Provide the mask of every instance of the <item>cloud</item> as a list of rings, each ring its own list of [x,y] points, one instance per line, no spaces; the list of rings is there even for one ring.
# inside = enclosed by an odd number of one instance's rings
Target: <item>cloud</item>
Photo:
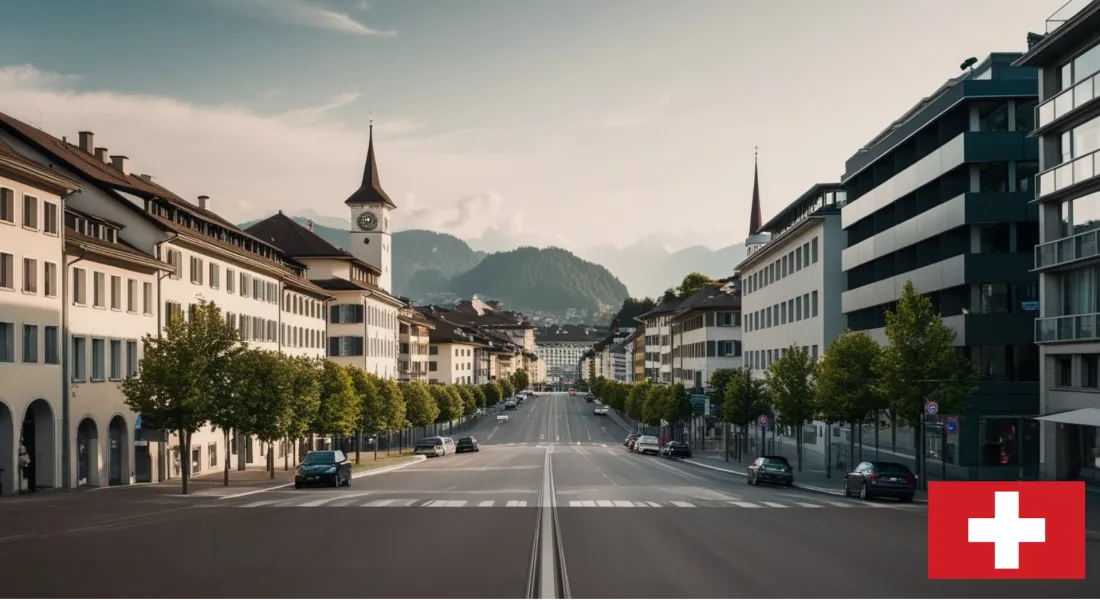
[[[27,65],[0,67],[0,88],[5,92],[0,110],[55,135],[75,140],[77,131],[95,131],[97,145],[130,157],[133,171],[151,174],[155,180],[187,199],[209,194],[214,210],[233,223],[265,217],[279,210],[332,223],[348,220],[343,200],[360,184],[367,142],[367,117],[353,127],[339,121],[333,111],[354,105],[360,95],[348,92],[309,107],[268,115],[237,105],[203,106],[168,97],[100,91],[76,91],[71,86],[79,78],[47,72]],[[412,118],[389,118],[376,121],[375,132],[383,184],[399,206],[395,224],[398,229],[423,228],[450,233],[465,239],[478,239],[489,231],[492,245],[506,249],[536,236],[524,222],[521,214],[494,190],[464,193],[462,188],[478,190],[481,184],[469,184],[471,173],[507,173],[515,171],[513,159],[500,156],[456,153],[453,134],[428,130],[428,123]],[[432,177],[425,177],[425,164],[430,166]]]
[[[344,12],[328,8],[314,1],[308,0],[212,0],[218,6],[257,18],[267,18],[288,24],[322,29],[358,35],[375,36],[396,36],[399,32],[392,30],[382,30],[373,28]],[[359,9],[365,8],[360,4]]]

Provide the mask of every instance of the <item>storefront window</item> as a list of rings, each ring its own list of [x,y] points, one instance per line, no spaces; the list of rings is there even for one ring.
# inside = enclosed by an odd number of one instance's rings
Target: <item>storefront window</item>
[[[1017,436],[1018,418],[988,418],[981,421],[981,446],[980,463],[983,467],[1006,466],[1015,466],[1019,464]]]

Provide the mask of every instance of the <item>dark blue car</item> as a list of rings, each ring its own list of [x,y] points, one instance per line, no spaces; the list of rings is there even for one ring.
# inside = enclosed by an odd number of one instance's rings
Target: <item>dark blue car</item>
[[[322,485],[333,487],[343,486],[350,487],[352,466],[346,455],[340,450],[333,451],[314,451],[308,452],[301,464],[297,468],[295,479],[295,488],[300,489],[305,486]]]

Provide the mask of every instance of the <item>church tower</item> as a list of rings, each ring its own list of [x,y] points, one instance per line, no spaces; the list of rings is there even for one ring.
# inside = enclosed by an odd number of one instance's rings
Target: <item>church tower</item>
[[[746,251],[746,256],[750,256],[769,242],[772,234],[760,231],[763,225],[761,208],[758,169],[758,154],[754,149],[754,180],[752,196],[752,203],[750,211],[749,234],[745,241]]]
[[[370,124],[369,141],[365,167],[361,185],[345,202],[351,213],[350,251],[358,259],[380,270],[379,286],[387,292],[392,294],[391,284],[392,278],[391,214],[397,207],[387,194],[381,187],[373,143],[373,118]]]

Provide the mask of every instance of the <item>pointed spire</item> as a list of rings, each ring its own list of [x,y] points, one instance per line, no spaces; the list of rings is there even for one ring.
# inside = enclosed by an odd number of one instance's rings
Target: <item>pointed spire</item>
[[[371,117],[369,127],[369,138],[367,156],[361,186],[346,200],[344,204],[384,204],[392,208],[396,208],[396,206],[386,193],[381,186],[373,142],[373,117]]]
[[[752,196],[752,204],[750,212],[749,234],[754,235],[758,233],[763,224],[760,197],[758,167],[758,147],[754,147],[754,180]]]

